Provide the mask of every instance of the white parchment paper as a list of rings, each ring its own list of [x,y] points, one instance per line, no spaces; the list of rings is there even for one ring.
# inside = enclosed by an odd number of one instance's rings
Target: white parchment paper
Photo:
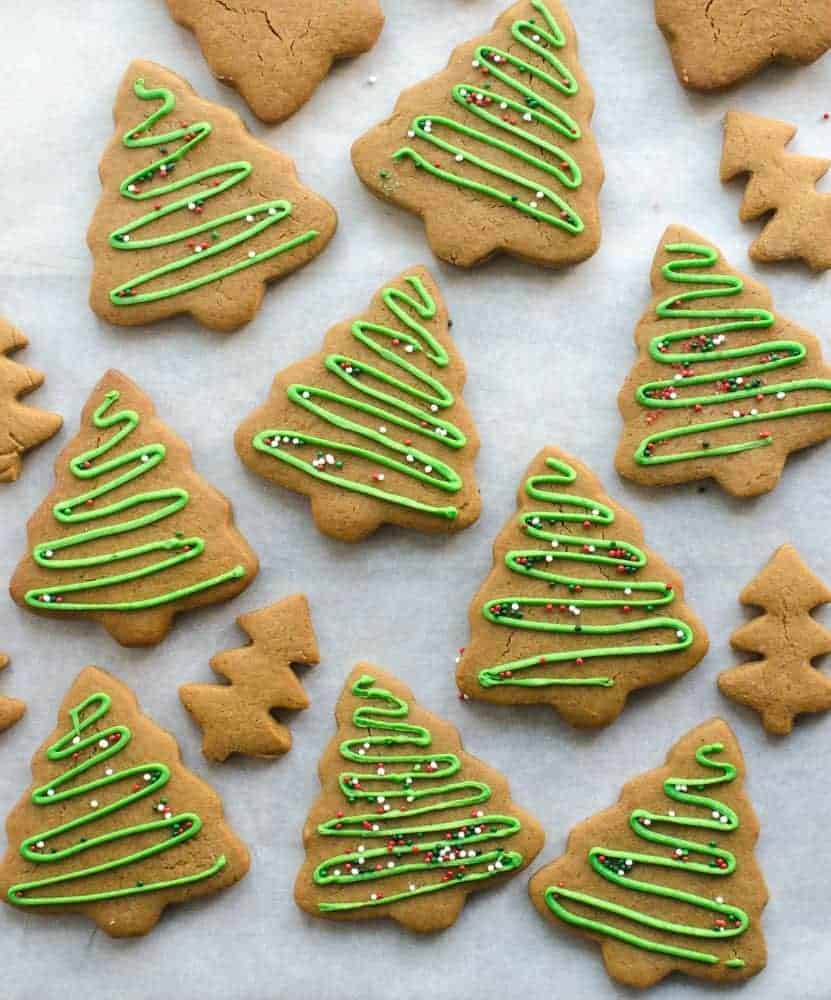
[[[467,1000],[599,1000],[632,995],[607,981],[598,952],[542,921],[528,902],[524,876],[472,898],[456,926],[439,936],[415,938],[388,921],[351,926],[309,919],[292,904],[292,883],[302,857],[300,827],[317,790],[316,759],[333,732],[332,710],[347,671],[361,657],[385,665],[412,685],[423,704],[459,725],[468,748],[508,773],[516,800],[537,814],[549,835],[540,863],[560,854],[571,825],[612,803],[627,778],[658,765],[677,736],[715,713],[722,713],[739,734],[749,765],[749,790],[763,824],[758,854],[773,896],[763,918],[770,948],[769,968],[741,992],[751,998],[826,1000],[831,989],[831,876],[828,865],[830,717],[802,721],[786,743],[766,738],[755,718],[721,699],[713,680],[735,660],[726,640],[745,618],[737,594],[781,542],[794,541],[818,573],[831,580],[829,444],[792,459],[777,491],[754,502],[729,501],[716,487],[645,491],[619,481],[611,465],[620,427],[614,398],[633,360],[632,329],[648,298],[648,270],[657,241],[669,221],[688,223],[721,246],[733,263],[768,282],[780,310],[820,336],[831,354],[828,308],[831,275],[813,276],[801,266],[759,269],[745,255],[756,228],[737,222],[741,185],[723,189],[718,180],[722,114],[734,105],[799,124],[798,150],[815,155],[831,151],[831,59],[800,70],[772,69],[727,96],[691,97],[678,85],[648,0],[572,0],[584,63],[598,95],[595,127],[609,174],[602,196],[604,243],[592,261],[559,275],[504,259],[467,274],[435,262],[417,220],[363,190],[349,163],[350,141],[388,113],[400,89],[442,68],[452,46],[488,28],[504,0],[384,0],[388,24],[374,52],[336,69],[305,108],[279,128],[261,127],[233,91],[214,81],[191,34],[171,23],[163,0],[0,0],[2,151],[0,185],[0,307],[33,341],[21,359],[47,372],[47,385],[33,400],[66,416],[62,434],[26,459],[23,479],[0,492],[0,579],[7,580],[24,547],[24,522],[51,486],[53,456],[76,430],[80,407],[106,367],[119,366],[151,393],[163,418],[192,444],[196,468],[233,499],[238,522],[263,562],[260,576],[240,600],[184,618],[157,649],[125,651],[92,623],[38,619],[0,597],[0,646],[14,657],[0,690],[28,700],[29,715],[0,740],[0,814],[6,814],[30,782],[29,756],[52,727],[63,692],[83,665],[96,662],[132,685],[149,715],[178,735],[186,762],[222,792],[230,820],[253,851],[252,873],[234,889],[192,906],[175,908],[146,939],[113,942],[81,918],[41,918],[0,907],[0,995],[11,1000],[173,997],[183,1000]],[[185,320],[129,330],[102,325],[86,306],[91,264],[83,237],[98,196],[97,160],[112,131],[111,105],[126,64],[135,56],[157,60],[187,77],[203,95],[238,109],[255,133],[297,159],[302,178],[336,204],[341,227],[330,249],[305,270],[272,289],[255,321],[233,336],[214,335]],[[547,442],[558,443],[593,466],[610,491],[645,521],[648,541],[685,575],[688,599],[708,625],[713,649],[698,668],[675,684],[635,697],[619,722],[601,733],[574,733],[543,708],[515,712],[457,700],[452,661],[467,637],[466,604],[491,564],[491,539],[514,509],[514,491],[530,458]],[[479,524],[453,539],[431,539],[388,529],[355,549],[322,538],[313,527],[304,499],[269,486],[246,471],[233,451],[232,432],[241,417],[264,397],[275,370],[317,349],[328,326],[360,310],[383,281],[418,261],[433,268],[452,311],[454,336],[470,367],[466,395],[484,442],[478,469],[485,507]],[[199,753],[200,734],[177,700],[180,682],[209,678],[209,656],[242,640],[233,617],[297,590],[309,594],[324,659],[303,677],[314,706],[292,720],[296,748],[281,762],[208,765]],[[706,995],[701,984],[673,977],[651,993],[662,1000]]]

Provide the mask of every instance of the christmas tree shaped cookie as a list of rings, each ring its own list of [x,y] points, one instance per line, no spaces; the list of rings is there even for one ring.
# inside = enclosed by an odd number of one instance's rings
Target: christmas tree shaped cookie
[[[261,476],[311,498],[313,518],[322,532],[346,541],[360,541],[386,522],[429,532],[461,531],[475,521],[481,510],[473,463],[480,446],[473,422],[460,396],[465,380],[465,368],[448,333],[448,315],[436,284],[424,268],[416,267],[404,272],[381,289],[363,315],[336,325],[326,336],[322,351],[289,367],[276,376],[268,401],[246,418],[236,433],[237,450],[245,463]]]
[[[709,648],[706,631],[684,602],[682,578],[643,543],[643,532],[636,518],[610,499],[589,469],[560,450],[549,446],[540,452],[529,467],[518,494],[518,511],[495,540],[493,569],[469,606],[471,638],[458,663],[457,682],[464,696],[504,704],[548,704],[573,726],[590,727],[607,725],[619,716],[631,691],[678,677],[694,667]]]
[[[179,612],[229,599],[245,589],[258,571],[257,559],[234,525],[229,501],[193,472],[189,448],[157,418],[151,400],[123,374],[110,370],[94,389],[83,412],[79,433],[55,460],[56,486],[28,522],[29,552],[21,559],[11,583],[11,594],[22,607],[51,616],[81,615],[97,621],[123,645],[147,645],[161,641]]]
[[[221,802],[213,790],[183,765],[175,739],[142,714],[133,694],[120,681],[93,666],[80,673],[60,708],[57,727],[36,754],[32,762],[33,784],[7,819],[8,851],[0,866],[0,894],[12,906],[35,913],[81,912],[112,937],[140,936],[153,928],[166,906],[211,894],[240,880],[249,868],[248,852],[224,821]]]
[[[500,15],[491,32],[456,48],[445,71],[401,93],[392,116],[359,139],[353,147],[353,161],[360,178],[377,195],[422,217],[433,252],[448,262],[468,268],[503,252],[550,267],[575,264],[594,254],[600,242],[598,199],[604,176],[602,160],[590,128],[594,96],[577,58],[577,37],[561,0],[520,0]]]
[[[167,0],[170,13],[177,22],[193,30],[215,76],[236,88],[256,115],[265,122],[277,123],[290,116],[309,99],[336,59],[356,56],[369,50],[376,42],[385,21],[378,0],[262,0],[252,7],[244,3],[205,4],[204,0]]]
[[[292,669],[292,664],[315,664],[320,661],[306,597],[295,595],[262,609],[237,617],[237,623],[252,640],[249,645],[219,653],[211,661],[212,669],[230,684],[189,684],[179,688],[182,702],[204,731],[203,752],[208,759],[221,762],[234,753],[268,758],[282,755],[290,749],[292,740],[288,727],[277,721],[271,713],[276,709],[300,710],[309,707],[308,697]]]
[[[831,10],[828,0],[756,0],[751,4],[738,3],[733,0],[655,0],[656,19],[670,47],[674,65],[680,81],[692,90],[709,91],[728,87],[753,75],[770,62],[809,64],[819,58],[831,45]]]
[[[754,856],[759,824],[744,789],[745,767],[737,739],[724,721],[714,718],[688,733],[670,750],[664,766],[627,782],[617,804],[578,825],[570,834],[565,855],[536,873],[528,885],[532,900],[544,917],[599,944],[608,975],[626,986],[649,987],[675,972],[724,984],[748,979],[763,969],[767,955],[760,917],[769,895]]]
[[[724,695],[757,711],[766,730],[777,735],[786,735],[791,732],[795,717],[801,713],[831,710],[831,680],[813,666],[813,659],[831,651],[831,632],[819,624],[810,614],[812,609],[831,601],[831,591],[805,564],[793,546],[785,545],[778,549],[765,568],[741,594],[742,604],[764,609],[764,614],[741,627],[730,639],[734,649],[758,654],[759,658],[724,671],[719,677],[718,685]]]
[[[0,733],[14,725],[25,714],[25,704],[17,699],[0,696]],[[0,671],[4,670],[9,664],[9,658],[4,654],[0,653]]]
[[[654,296],[634,334],[639,356],[618,397],[624,427],[616,463],[621,475],[644,485],[659,486],[712,478],[733,495],[750,498],[775,488],[789,453],[831,438],[831,369],[824,363],[817,339],[774,311],[772,297],[764,286],[731,267],[716,247],[685,227],[671,225],[659,244],[652,270]]]
[[[141,325],[188,312],[210,329],[230,332],[249,321],[260,307],[266,284],[302,267],[323,250],[335,231],[336,215],[329,203],[299,183],[292,160],[250,136],[237,114],[200,98],[183,78],[149,61],[132,62],[119,89],[114,110],[116,133],[104,153],[99,169],[103,191],[87,235],[94,262],[90,301],[96,314],[117,325]]]
[[[62,427],[62,418],[58,415],[22,403],[20,399],[42,385],[44,378],[41,373],[13,361],[7,356],[27,346],[28,342],[24,335],[0,316],[0,484],[16,481],[20,475],[22,454],[49,439]]]
[[[722,181],[727,182],[741,175],[750,175],[740,212],[741,220],[747,222],[766,216],[763,231],[750,247],[750,257],[763,263],[802,258],[814,271],[831,269],[831,193],[817,190],[817,182],[828,173],[831,159],[787,153],[786,147],[797,133],[795,126],[745,112],[731,111],[726,116],[721,172]],[[827,9],[827,18],[831,37],[831,9]]]
[[[369,664],[359,664],[349,677],[336,711],[338,732],[320,760],[321,795],[311,810],[304,829],[306,860],[297,877],[295,895],[299,906],[314,916],[343,920],[389,917],[409,929],[424,932],[447,928],[459,917],[468,893],[495,885],[526,867],[540,851],[544,838],[536,821],[512,802],[506,780],[493,769],[463,751],[456,728],[416,705],[411,691],[396,678]]]

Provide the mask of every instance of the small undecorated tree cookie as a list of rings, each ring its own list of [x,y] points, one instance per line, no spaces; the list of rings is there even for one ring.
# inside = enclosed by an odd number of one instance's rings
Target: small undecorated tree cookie
[[[211,661],[211,667],[219,676],[228,680],[229,684],[189,684],[180,688],[181,701],[204,731],[203,752],[208,759],[221,762],[234,753],[268,758],[282,755],[290,749],[292,741],[289,729],[271,714],[275,709],[300,710],[309,707],[309,699],[292,668],[293,664],[311,665],[320,662],[307,600],[303,595],[295,595],[262,609],[239,616],[236,622],[252,641],[248,645],[218,653]]]
[[[123,374],[109,370],[94,389],[82,413],[80,430],[55,461],[56,485],[27,523],[29,551],[20,561],[11,582],[11,595],[20,605],[39,614],[57,617],[78,615],[96,620],[122,645],[150,645],[165,637],[176,613],[234,598],[250,584],[258,569],[257,558],[235,527],[229,501],[193,471],[189,447],[157,417],[151,400]]]
[[[24,703],[16,699],[3,696],[0,696],[0,734],[14,725],[24,715],[26,707]],[[9,664],[9,658],[4,654],[0,653],[0,671],[4,670]]]
[[[336,59],[356,56],[369,50],[375,44],[385,20],[377,0],[266,0],[207,3],[203,0],[167,0],[170,13],[177,22],[193,30],[215,77],[236,88],[256,115],[265,122],[276,123],[290,116],[310,98]]]
[[[821,56],[831,47],[831,3],[827,0],[754,0],[749,4],[733,0],[655,0],[656,20],[669,44],[677,75],[684,85],[694,90],[709,91],[728,87],[753,75],[770,62],[809,64]]]
[[[471,891],[494,887],[525,868],[540,851],[545,837],[535,820],[513,802],[504,776],[463,750],[456,728],[417,705],[410,689],[391,675],[366,663],[358,665],[349,677],[335,712],[339,731],[322,756],[319,767],[322,789],[302,832],[307,856],[295,883],[297,905],[312,915],[341,921],[389,917],[409,929],[423,932],[445,929],[457,920]]]
[[[831,193],[817,190],[817,184],[829,171],[831,159],[789,153],[786,148],[797,132],[796,127],[776,120],[764,118],[747,112],[729,111],[725,119],[724,142],[720,173],[722,181],[727,182],[742,175],[749,175],[739,217],[745,222],[765,217],[763,231],[750,247],[750,256],[758,261],[767,263],[800,258],[815,271],[831,269]],[[831,29],[831,3],[827,17]]]
[[[62,425],[62,419],[59,415],[38,409],[21,401],[22,397],[34,391],[44,382],[44,375],[13,360],[6,356],[26,347],[28,342],[23,334],[4,319],[0,317],[0,483],[14,482],[20,476],[23,453],[47,441],[58,432]]]
[[[473,421],[461,397],[466,375],[465,366],[448,332],[449,318],[437,286],[425,268],[414,267],[388,282],[359,317],[338,324],[327,333],[322,350],[277,374],[267,402],[247,417],[236,432],[236,448],[244,463],[264,478],[310,497],[314,521],[322,532],[348,542],[363,540],[385,522],[428,532],[458,532],[477,520],[481,508],[473,464],[480,445]]]
[[[766,962],[766,947],[760,919],[769,894],[754,855],[760,825],[744,789],[745,765],[737,739],[725,722],[714,718],[688,733],[671,749],[663,766],[626,783],[617,804],[576,826],[570,834],[565,854],[533,875],[528,888],[535,906],[549,920],[599,944],[608,976],[627,986],[650,987],[674,972],[723,984],[746,980],[761,971]]]
[[[249,867],[248,851],[226,824],[218,794],[183,765],[175,739],[143,715],[132,692],[117,679],[94,667],[88,667],[76,678],[59,711],[57,727],[33,757],[33,784],[7,819],[8,849],[0,867],[0,892],[7,903],[25,912],[44,914],[81,913],[112,937],[138,936],[151,930],[168,905],[192,900],[230,886],[245,875]]]
[[[445,70],[401,93],[392,116],[359,139],[352,148],[353,161],[360,178],[377,195],[423,217],[431,249],[442,259],[467,268],[502,252],[552,267],[575,264],[594,254],[600,242],[598,199],[604,176],[602,160],[590,127],[595,98],[577,58],[577,37],[561,0],[520,0],[500,15],[492,31],[455,49]]]
[[[651,276],[654,297],[634,332],[639,356],[620,392],[618,403],[625,423],[615,463],[621,475],[643,485],[663,486],[711,478],[736,497],[752,497],[774,489],[790,453],[831,438],[831,368],[824,361],[819,340],[773,310],[773,299],[766,287],[731,267],[718,248],[688,228],[676,225],[669,227],[658,245]]]
[[[724,695],[759,712],[764,728],[775,735],[786,735],[791,732],[795,718],[802,713],[828,711],[831,707],[831,680],[814,667],[812,660],[831,651],[831,632],[816,621],[810,613],[813,608],[831,601],[831,591],[805,564],[793,546],[785,545],[778,549],[765,568],[741,594],[742,604],[763,609],[764,613],[737,630],[730,639],[734,649],[758,654],[760,658],[723,671],[717,684]]]
[[[309,263],[328,243],[337,227],[335,211],[325,200],[300,183],[292,160],[252,137],[236,113],[199,97],[185,80],[153,62],[135,61],[128,68],[117,95],[114,110],[116,133],[104,152],[99,169],[103,191],[87,235],[94,262],[90,299],[93,310],[103,319],[122,326],[143,325],[187,312],[211,330],[232,331],[249,321],[259,309],[267,284]]]
[[[630,692],[675,678],[695,667],[709,648],[706,630],[685,604],[681,576],[644,544],[643,530],[634,516],[610,499],[589,469],[559,449],[547,447],[534,458],[518,491],[518,513],[510,519],[494,543],[494,567],[470,605],[470,640],[458,663],[457,682],[464,696],[506,705],[547,703],[572,725],[587,727],[608,725],[622,712]]]

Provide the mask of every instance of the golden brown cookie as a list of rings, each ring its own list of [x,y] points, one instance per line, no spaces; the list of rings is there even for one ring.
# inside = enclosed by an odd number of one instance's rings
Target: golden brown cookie
[[[814,667],[812,660],[831,651],[831,632],[816,621],[810,613],[813,608],[831,601],[831,591],[807,566],[792,545],[784,545],[777,550],[765,568],[742,592],[741,604],[763,609],[764,613],[743,626],[731,636],[731,643],[736,650],[757,654],[757,659],[728,669],[719,675],[718,686],[724,695],[759,712],[764,729],[771,733],[784,736],[791,732],[796,716],[803,713],[828,711],[831,707],[831,680]]]
[[[211,660],[212,669],[230,684],[190,684],[180,687],[180,696],[184,705],[204,731],[203,752],[208,759],[221,762],[234,753],[266,758],[278,757],[291,749],[292,739],[288,727],[278,722],[271,712],[276,709],[299,710],[309,708],[309,699],[292,668],[293,664],[313,665],[320,661],[307,600],[304,595],[294,595],[265,608],[239,616],[236,621],[251,640],[248,645],[218,653]]]
[[[435,282],[424,268],[414,266],[381,288],[364,313],[329,330],[322,350],[277,374],[267,402],[247,417],[236,432],[236,450],[247,465],[264,478],[310,497],[313,517],[320,531],[347,542],[361,541],[385,522],[428,532],[460,532],[479,517],[480,501],[473,465],[480,443],[471,417],[461,397],[466,369],[449,335],[447,311]]]
[[[740,219],[745,222],[765,217],[763,231],[750,247],[750,257],[761,262],[801,259],[815,271],[831,269],[831,193],[817,191],[817,182],[825,176],[831,166],[831,159],[789,153],[786,148],[797,131],[796,127],[776,120],[764,118],[747,112],[729,111],[726,116],[721,171],[721,181],[727,182],[741,175],[750,175],[740,211]]]
[[[14,725],[24,715],[26,708],[25,704],[17,699],[0,696],[0,734]],[[4,654],[0,653],[0,672],[9,665],[9,658]]]
[[[177,613],[232,598],[248,587],[259,569],[256,557],[235,527],[230,502],[192,470],[189,447],[156,417],[152,401],[124,375],[111,369],[95,387],[82,413],[80,431],[55,460],[56,485],[27,523],[29,551],[20,561],[11,582],[12,597],[23,607],[48,616],[80,615],[98,621],[121,645],[154,645],[166,636]]]
[[[414,932],[445,930],[458,919],[469,893],[498,884],[525,868],[540,851],[545,837],[535,819],[512,802],[506,780],[500,773],[463,751],[457,729],[418,706],[409,688],[390,674],[364,662],[352,670],[336,710],[338,732],[322,756],[319,767],[322,790],[306,821],[303,836],[307,856],[294,886],[297,904],[311,915],[336,920],[361,920],[388,917]]]
[[[123,79],[114,106],[116,133],[105,151],[99,169],[103,191],[87,235],[94,262],[90,299],[92,309],[103,319],[122,326],[143,325],[187,312],[209,329],[229,332],[247,323],[257,313],[267,284],[307,264],[325,248],[337,228],[335,210],[321,197],[299,183],[292,160],[251,136],[237,113],[200,98],[185,80],[153,62],[133,61]]]
[[[722,719],[714,718],[686,734],[670,751],[663,766],[627,782],[616,805],[579,824],[570,834],[565,854],[533,875],[528,888],[535,906],[548,920],[600,945],[608,976],[629,987],[650,987],[674,972],[723,984],[746,980],[764,969],[767,954],[760,918],[768,899],[767,887],[753,854],[759,831],[758,819],[744,790],[745,765],[736,737]]]
[[[734,496],[749,498],[772,490],[778,483],[789,453],[831,438],[831,369],[824,363],[818,339],[774,311],[772,297],[766,287],[731,267],[718,248],[688,228],[676,225],[669,227],[658,245],[651,276],[654,295],[634,334],[639,357],[620,392],[619,404],[624,426],[615,465],[622,476],[644,485],[663,486],[712,478]]]
[[[57,727],[32,760],[33,784],[6,820],[9,847],[0,867],[0,892],[7,903],[24,911],[41,914],[82,913],[112,937],[138,936],[151,931],[169,904],[189,901],[224,889],[241,879],[249,869],[249,853],[224,820],[221,801],[214,790],[184,766],[176,740],[142,713],[133,693],[114,677],[95,667],[86,667],[75,680],[59,711]]]
[[[808,64],[821,57],[831,46],[831,0],[755,0],[750,5],[735,0],[655,0],[656,20],[669,45],[675,69],[680,81],[691,89],[709,91],[728,87],[753,75],[771,62]]]
[[[310,98],[336,59],[356,56],[369,50],[376,42],[384,23],[384,17],[377,0],[261,0],[254,3],[238,0],[207,3],[203,0],[166,0],[170,13],[178,23],[194,31],[203,53],[216,77],[236,88],[258,118],[269,123],[277,123],[289,117]]]
[[[548,704],[573,726],[588,727],[605,726],[620,716],[630,692],[678,677],[696,666],[708,650],[707,630],[684,603],[682,577],[643,543],[643,531],[635,517],[608,497],[591,470],[558,448],[546,447],[532,461],[518,492],[518,513],[510,519],[494,543],[494,567],[469,606],[471,638],[458,663],[457,682],[463,696],[505,705]]]
[[[0,484],[16,481],[20,475],[23,453],[47,441],[59,431],[62,425],[62,419],[59,415],[45,411],[23,403],[20,399],[43,385],[44,377],[41,373],[12,360],[7,356],[28,346],[28,339],[18,330],[0,316]]]
[[[550,267],[570,265],[592,256],[600,242],[598,199],[604,176],[602,160],[590,128],[595,98],[577,58],[577,36],[561,0],[520,0],[501,15],[490,33],[456,47],[445,71],[402,92],[392,116],[356,141],[352,153],[355,170],[373,193],[423,217],[432,250],[442,259],[467,268],[503,252]]]

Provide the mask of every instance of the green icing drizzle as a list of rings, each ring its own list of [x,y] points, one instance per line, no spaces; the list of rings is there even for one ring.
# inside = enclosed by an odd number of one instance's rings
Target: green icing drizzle
[[[508,686],[534,688],[557,686],[612,687],[615,681],[607,676],[539,676],[538,669],[550,664],[576,664],[598,658],[644,656],[678,652],[691,646],[695,635],[690,627],[676,618],[650,615],[654,608],[669,606],[675,599],[674,591],[664,583],[628,579],[647,565],[646,553],[629,543],[566,533],[556,530],[561,526],[580,522],[585,528],[595,526],[606,527],[615,523],[612,509],[591,499],[546,489],[551,484],[570,484],[576,480],[576,470],[561,460],[549,458],[546,463],[554,474],[529,477],[525,492],[531,497],[566,509],[554,511],[532,510],[519,515],[519,524],[528,536],[549,547],[508,551],[504,562],[514,574],[546,582],[553,589],[567,592],[567,604],[572,613],[584,609],[629,607],[633,614],[642,609],[650,616],[617,624],[598,625],[566,624],[527,616],[528,609],[552,613],[557,599],[508,596],[488,601],[482,609],[487,622],[514,630],[530,630],[559,635],[616,636],[672,630],[674,641],[568,650],[540,654],[483,669],[478,676],[482,687]],[[627,579],[586,578],[557,571],[557,562],[586,563],[609,568]],[[612,596],[586,597],[581,594],[598,590]],[[524,676],[534,670],[534,676]]]
[[[362,768],[340,773],[338,786],[348,803],[375,807],[357,814],[333,818],[317,826],[320,835],[383,841],[385,845],[333,856],[315,868],[313,879],[317,885],[347,885],[382,882],[387,878],[428,876],[426,880],[387,895],[377,890],[364,899],[351,901],[329,901],[318,904],[321,911],[345,911],[385,905],[464,885],[479,883],[522,867],[523,855],[489,843],[514,836],[522,827],[516,818],[473,809],[465,820],[459,817],[429,822],[432,814],[468,810],[491,799],[491,788],[481,781],[451,780],[462,768],[459,757],[451,753],[430,754],[431,734],[427,729],[404,722],[409,713],[408,703],[376,685],[375,679],[364,674],[351,688],[354,695],[383,704],[358,706],[353,715],[354,726],[367,734],[342,742],[340,756]]]
[[[704,745],[696,751],[696,760],[702,767],[722,772],[716,777],[691,779],[669,778],[664,783],[664,794],[672,800],[707,811],[705,816],[662,814],[636,809],[630,814],[630,828],[643,840],[671,851],[672,855],[629,852],[593,846],[588,854],[588,861],[594,871],[608,881],[625,889],[687,905],[714,916],[710,926],[671,922],[599,897],[558,886],[547,887],[544,898],[551,911],[563,921],[587,931],[603,934],[644,950],[712,965],[720,963],[717,955],[681,944],[671,945],[645,937],[636,930],[631,931],[570,911],[565,904],[570,901],[586,908],[598,910],[657,932],[707,940],[725,940],[743,935],[751,924],[747,913],[737,906],[682,890],[642,880],[636,876],[641,866],[712,876],[730,876],[736,869],[736,860],[733,854],[711,841],[705,844],[687,838],[683,831],[731,833],[739,828],[739,818],[731,808],[709,796],[695,793],[734,780],[738,771],[732,763],[713,760],[711,756],[724,752],[723,743]],[[735,957],[723,962],[728,968],[743,968],[744,960]],[[681,831],[681,834],[657,832],[655,825]]]
[[[54,762],[69,761],[69,768],[47,784],[34,790],[31,801],[38,806],[53,808],[63,818],[66,803],[81,798],[100,803],[77,817],[29,837],[20,846],[20,855],[33,864],[47,866],[81,856],[88,851],[140,836],[145,843],[152,834],[158,838],[156,842],[132,853],[86,868],[14,885],[8,890],[8,900],[16,906],[28,907],[83,904],[143,894],[199,882],[214,876],[226,866],[228,860],[222,855],[209,867],[193,874],[106,891],[67,895],[45,895],[44,890],[62,892],[54,888],[122,869],[173,850],[197,836],[202,827],[201,818],[194,813],[173,814],[168,808],[158,819],[91,836],[88,829],[91,825],[161,791],[170,781],[170,769],[162,763],[141,763],[116,771],[110,766],[100,775],[75,783],[89,772],[101,768],[125,749],[133,738],[130,729],[120,724],[98,729],[97,723],[110,713],[111,697],[101,692],[91,695],[70,711],[72,728],[47,750],[47,760]],[[126,783],[129,790],[110,801],[102,801],[107,789]],[[175,871],[181,862],[165,860],[162,866]]]
[[[318,231],[310,230],[290,240],[260,251],[249,251],[238,261],[154,291],[136,291],[141,287],[178,273],[243,244],[291,216],[293,209],[292,203],[284,199],[266,201],[175,231],[166,226],[160,235],[136,239],[135,234],[179,212],[193,212],[198,220],[205,204],[248,178],[254,168],[249,161],[237,161],[213,166],[173,180],[174,171],[183,159],[213,132],[213,125],[203,121],[184,124],[163,134],[150,134],[155,124],[173,111],[176,103],[173,93],[165,88],[147,88],[140,78],[134,85],[134,92],[141,101],[161,101],[162,105],[141,123],[123,134],[123,145],[129,149],[158,148],[159,158],[125,178],[119,188],[121,196],[137,203],[188,190],[186,194],[114,230],[109,237],[109,246],[120,251],[140,251],[191,241],[187,256],[174,259],[112,289],[108,297],[115,306],[126,306],[152,302],[202,287],[292,250],[319,237]],[[244,224],[231,235],[222,239],[221,229],[235,223]],[[167,147],[183,139],[175,149]],[[149,185],[158,177],[161,182]]]
[[[143,610],[170,603],[245,576],[245,566],[238,565],[223,573],[171,591],[165,591],[143,599],[103,602],[76,600],[66,595],[120,586],[166,571],[201,556],[207,545],[202,537],[185,537],[180,533],[126,548],[63,559],[61,553],[94,543],[103,538],[116,537],[154,525],[176,514],[188,505],[190,495],[184,488],[170,487],[135,494],[98,506],[100,500],[147,474],[165,460],[166,448],[162,443],[147,444],[111,458],[106,457],[134,432],[141,420],[134,409],[107,413],[121,396],[115,389],[107,393],[93,415],[94,426],[102,430],[118,427],[113,436],[70,461],[70,470],[78,480],[92,483],[89,489],[72,498],[58,501],[53,508],[53,517],[61,525],[85,525],[144,508],[150,509],[127,519],[36,544],[31,554],[37,565],[49,571],[80,570],[83,580],[33,589],[24,594],[26,603],[41,610],[72,611]],[[97,577],[91,571],[98,567],[121,563],[136,558],[141,564],[133,570]],[[153,553],[165,554],[159,561],[147,561]],[[111,478],[96,486],[94,481],[112,474]]]
[[[411,124],[409,138],[423,141],[453,156],[456,162],[469,165],[533,193],[527,202],[497,186],[468,178],[436,164],[408,145],[395,152],[393,160],[409,159],[431,175],[462,188],[488,196],[536,220],[576,235],[584,231],[584,222],[569,202],[550,186],[552,180],[571,192],[580,188],[583,179],[580,167],[569,152],[523,125],[534,123],[555,137],[574,143],[582,137],[580,126],[564,109],[541,94],[541,85],[569,98],[577,94],[580,86],[571,70],[550,50],[565,48],[565,35],[543,0],[531,0],[531,6],[543,17],[544,27],[532,19],[519,19],[510,26],[513,40],[543,60],[548,70],[528,62],[512,52],[490,46],[479,46],[475,51],[473,67],[487,72],[488,78],[504,85],[510,94],[500,94],[489,85],[460,84],[452,87],[453,100],[466,112],[506,134],[503,138],[444,115],[418,115]],[[518,161],[518,168],[530,168],[531,176],[503,167],[456,144],[451,138],[441,138],[441,131],[502,151]],[[521,116],[523,126],[508,120],[512,114]],[[539,204],[552,205],[551,211]]]
[[[689,254],[694,256],[668,261],[661,270],[667,281],[699,287],[667,299],[657,306],[657,315],[664,320],[705,320],[704,324],[656,336],[649,344],[649,357],[662,364],[680,366],[682,378],[650,382],[637,388],[637,403],[651,410],[672,410],[723,406],[752,398],[759,402],[772,396],[781,401],[789,392],[809,390],[831,392],[831,380],[814,378],[778,382],[766,380],[765,373],[802,364],[807,354],[804,344],[789,340],[769,340],[742,346],[728,347],[728,334],[742,334],[751,330],[771,328],[775,323],[774,315],[764,308],[688,308],[688,303],[742,294],[745,285],[739,276],[719,274],[696,274],[697,270],[711,268],[719,263],[719,253],[712,247],[688,243],[666,245],[668,254]],[[774,439],[767,431],[750,440],[660,455],[655,454],[656,448],[669,441],[740,426],[752,427],[761,423],[831,410],[831,401],[763,411],[754,406],[750,411],[700,423],[692,423],[650,435],[641,442],[634,456],[638,465],[649,466],[735,454],[771,445]],[[684,375],[691,364],[708,365],[758,357],[758,361],[696,375]],[[687,394],[687,388],[708,386],[703,395]],[[676,350],[673,345],[686,341],[681,350]]]
[[[447,493],[457,493],[464,483],[455,470],[435,455],[397,440],[391,435],[350,418],[343,411],[377,421],[379,426],[391,425],[428,441],[429,445],[459,450],[467,444],[463,431],[437,415],[454,404],[454,395],[439,381],[408,360],[406,355],[421,351],[439,369],[449,365],[448,353],[422,322],[436,316],[436,304],[419,277],[406,278],[415,295],[396,288],[385,288],[381,299],[401,327],[357,320],[350,331],[355,340],[396,371],[410,378],[410,382],[378,367],[337,352],[325,356],[324,369],[341,380],[358,398],[311,385],[293,384],[286,389],[289,400],[332,426],[370,442],[372,447],[362,447],[283,428],[269,428],[257,433],[252,442],[255,449],[324,482],[423,513],[452,520],[459,516],[456,506],[431,504],[336,473],[346,462],[336,456],[354,456],[404,475],[409,479]],[[294,452],[305,445],[314,448],[316,457],[311,461]]]

